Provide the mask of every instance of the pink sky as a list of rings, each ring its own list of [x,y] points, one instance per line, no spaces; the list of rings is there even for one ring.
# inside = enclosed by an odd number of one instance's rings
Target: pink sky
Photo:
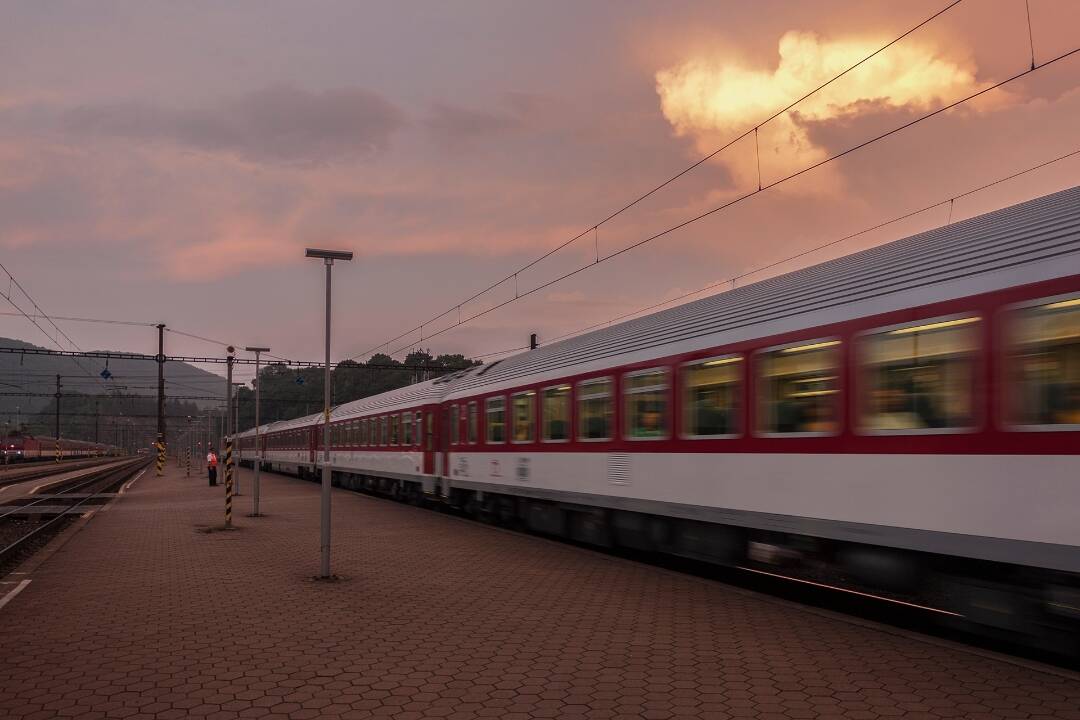
[[[48,313],[152,322],[239,344],[267,344],[279,355],[309,360],[321,356],[321,271],[301,255],[307,245],[352,249],[357,261],[335,270],[335,358],[358,354],[431,317],[574,235],[946,4],[942,2],[550,2],[363,3],[351,2],[41,3],[8,3],[0,33],[0,257]],[[481,355],[519,346],[535,331],[542,341],[753,269],[1080,147],[1080,56],[1072,56],[1015,83],[519,302],[423,344],[433,351]],[[760,132],[761,166],[766,183],[1030,66],[1030,53],[1023,0],[967,0]],[[754,146],[744,141],[599,230],[600,253],[608,254],[757,186]],[[1077,184],[1080,162],[1076,157],[956,203],[952,217],[962,218]],[[1031,0],[1032,34],[1038,63],[1080,46],[1080,6],[1070,0]],[[82,347],[154,352],[152,331],[121,326],[62,324]],[[947,217],[941,209],[769,272],[788,270],[941,224]],[[595,250],[590,237],[519,276],[522,291],[588,261]],[[0,315],[0,335],[50,344],[26,319]],[[170,335],[169,353],[219,354],[215,345]],[[465,308],[465,315],[498,302],[514,289],[503,287]]]

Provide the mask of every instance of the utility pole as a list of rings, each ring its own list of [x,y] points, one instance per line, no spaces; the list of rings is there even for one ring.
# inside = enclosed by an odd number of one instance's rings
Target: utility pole
[[[270,348],[262,347],[245,347],[246,351],[255,353],[256,360],[255,389],[255,403],[254,418],[255,434],[253,507],[252,516],[260,517],[260,473],[262,458],[262,451],[260,439],[260,375],[260,361],[262,352],[269,352]]]
[[[225,527],[232,528],[233,467],[232,448],[233,444],[231,423],[232,417],[231,409],[232,401],[232,382],[234,355],[235,349],[231,345],[227,349],[227,369],[225,431],[225,486],[226,494],[225,517]]]
[[[61,382],[61,375],[57,373],[56,378],[55,405],[55,462],[59,463],[61,458],[60,441],[60,422]]]
[[[235,394],[234,395],[234,406],[231,410],[232,414],[232,435],[235,436],[239,431],[239,389],[244,385],[241,383],[234,383]],[[241,496],[240,485],[240,479],[238,471],[234,478],[234,496]]]
[[[157,428],[158,459],[155,473],[159,476],[163,475],[166,448],[165,443],[165,395],[164,364],[165,360],[164,349],[164,324],[158,324],[158,353],[156,359],[158,366]]]

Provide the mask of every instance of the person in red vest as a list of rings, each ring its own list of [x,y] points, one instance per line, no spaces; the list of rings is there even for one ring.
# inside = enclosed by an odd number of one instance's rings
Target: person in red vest
[[[207,461],[209,484],[211,486],[217,486],[217,472],[218,458],[211,446],[206,459]]]

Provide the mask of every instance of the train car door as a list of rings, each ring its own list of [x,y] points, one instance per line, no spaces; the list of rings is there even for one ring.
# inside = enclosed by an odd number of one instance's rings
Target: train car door
[[[450,427],[450,410],[448,406],[441,409],[441,416],[440,420],[437,424],[439,427],[436,440],[437,440],[441,462],[439,465],[441,475],[445,477],[450,477],[450,461],[451,461],[449,449]]]
[[[429,407],[422,412],[417,412],[415,416],[415,427],[414,432],[417,438],[422,454],[422,472],[427,475],[434,475],[437,465],[433,431],[433,410]]]

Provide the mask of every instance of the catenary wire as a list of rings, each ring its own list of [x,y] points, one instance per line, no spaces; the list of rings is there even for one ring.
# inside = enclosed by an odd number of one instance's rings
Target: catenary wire
[[[1027,69],[1001,80],[971,94],[936,109],[794,172],[730,200],[720,205],[647,237],[596,260],[518,294],[509,299],[459,320],[456,323],[429,334],[424,339],[431,339],[548,288],[564,280],[577,275],[602,263],[613,259],[727,209],[753,197],[900,132],[1017,80],[1074,55],[1080,52],[1080,46],[1046,61],[1032,69]],[[413,347],[416,343],[407,343],[387,353],[391,356],[403,350]]]
[[[752,134],[756,134],[759,129],[878,55],[958,5],[964,0],[953,1],[837,74],[721,146],[693,163],[594,224],[482,290],[451,306],[441,313],[397,336],[349,358],[354,359],[366,355],[416,332],[450,314],[461,307],[505,283],[559,251],[598,229],[719,154]],[[599,255],[593,264],[599,264]]]

